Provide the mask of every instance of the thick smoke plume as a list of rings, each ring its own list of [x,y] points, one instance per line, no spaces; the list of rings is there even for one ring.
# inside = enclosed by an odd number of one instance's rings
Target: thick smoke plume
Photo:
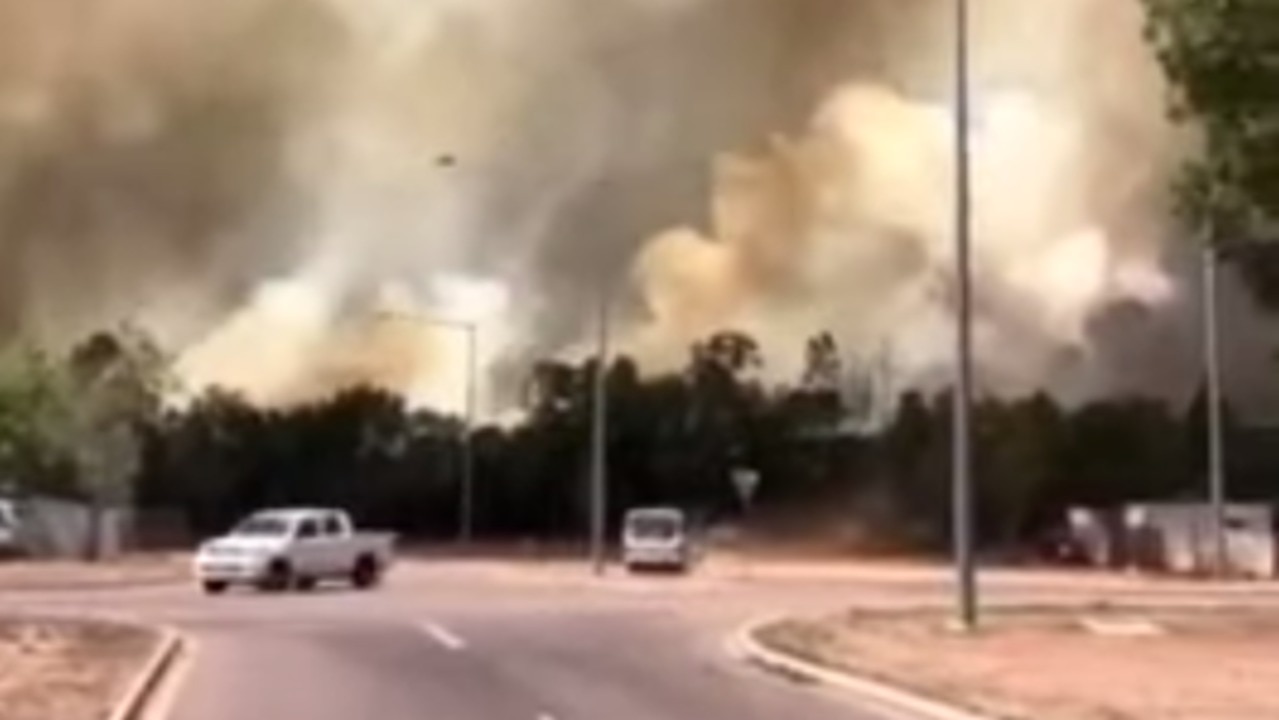
[[[954,134],[952,113],[940,88],[949,75],[947,39],[917,30],[901,37],[900,62],[873,78],[850,79],[826,95],[806,129],[757,153],[723,158],[716,171],[713,236],[677,229],[658,238],[644,250],[638,270],[656,323],[640,331],[640,344],[656,357],[718,327],[741,327],[765,339],[765,346],[791,349],[788,377],[798,376],[796,334],[831,328],[853,348],[890,354],[898,380],[911,385],[947,382],[953,355]],[[992,392],[1027,392],[1046,386],[1072,398],[1122,389],[1096,347],[1091,325],[1111,309],[1129,303],[1154,310],[1173,302],[1176,290],[1165,266],[1164,191],[1174,139],[1161,111],[1161,83],[1141,39],[1137,4],[1085,1],[1038,3],[986,1],[977,17],[976,105],[973,135],[978,345],[984,386]]]
[[[730,325],[758,334],[778,380],[795,377],[805,336],[830,329],[846,351],[889,357],[898,384],[934,385],[947,372],[950,330],[949,2],[934,0],[144,0],[0,0],[0,322],[6,332],[54,343],[125,317],[143,323],[180,351],[178,368],[192,391],[221,383],[264,403],[294,402],[355,382],[378,382],[426,403],[457,409],[465,370],[463,333],[432,320],[479,321],[490,408],[500,406],[523,358],[574,349],[587,335],[594,297],[608,289],[625,315],[625,347],[655,369],[681,362],[690,339]],[[1187,381],[1183,366],[1162,377],[1124,370],[1149,359],[1116,323],[1138,324],[1166,356],[1185,328],[1161,321],[1186,300],[1169,268],[1162,189],[1173,158],[1158,74],[1142,45],[1137,0],[979,0],[976,17],[978,263],[983,381],[992,392],[1046,386],[1070,398],[1129,389],[1176,390]]]

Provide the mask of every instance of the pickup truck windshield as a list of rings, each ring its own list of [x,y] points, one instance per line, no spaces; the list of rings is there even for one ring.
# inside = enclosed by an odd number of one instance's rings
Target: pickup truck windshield
[[[243,536],[278,536],[287,534],[289,530],[289,524],[279,517],[269,516],[255,516],[245,520],[235,527],[231,534]]]

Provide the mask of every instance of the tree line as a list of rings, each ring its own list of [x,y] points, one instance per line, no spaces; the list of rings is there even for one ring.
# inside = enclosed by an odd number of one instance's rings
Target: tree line
[[[177,511],[196,534],[216,532],[255,507],[291,504],[337,505],[350,510],[359,521],[420,538],[451,538],[459,527],[463,455],[469,443],[474,461],[474,524],[479,537],[565,539],[583,537],[588,523],[591,414],[595,362],[541,361],[530,371],[521,422],[468,429],[460,418],[408,407],[396,394],[370,387],[353,387],[329,398],[288,408],[258,408],[226,390],[212,390],[180,408],[164,407],[163,366],[157,349],[135,332],[98,334],[59,359],[30,353],[12,356],[0,368],[0,469],[14,491]],[[838,348],[828,334],[810,340],[804,373],[787,387],[768,386],[758,378],[765,359],[756,341],[741,333],[723,331],[692,347],[684,368],[645,376],[631,358],[618,357],[606,367],[609,515],[614,527],[625,509],[648,504],[681,506],[708,524],[746,522],[820,532],[823,525],[858,527],[864,538],[902,548],[939,549],[945,545],[950,515],[950,395],[909,391],[887,401],[896,407],[884,422],[872,423],[863,380],[842,365]],[[1068,408],[1040,394],[1018,399],[984,398],[975,409],[977,504],[982,538],[988,545],[1024,549],[1053,528],[1072,505],[1108,506],[1136,500],[1203,498],[1205,406],[1201,398],[1183,409],[1149,398],[1116,398]],[[1279,444],[1269,432],[1227,423],[1232,497],[1269,500],[1279,494]],[[730,480],[738,468],[755,469],[763,480],[748,511]]]

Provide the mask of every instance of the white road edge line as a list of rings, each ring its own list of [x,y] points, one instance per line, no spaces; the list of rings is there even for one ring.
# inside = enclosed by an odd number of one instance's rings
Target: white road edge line
[[[459,651],[466,648],[466,642],[460,637],[438,623],[428,621],[420,624],[420,629],[443,647],[453,651]]]
[[[554,716],[548,713],[541,713],[537,715],[537,720],[557,720]]]
[[[893,718],[915,718],[921,720],[994,720],[990,716],[974,712],[920,695],[892,684],[853,674],[825,668],[804,659],[771,649],[757,639],[756,634],[758,630],[781,620],[783,616],[767,616],[742,627],[727,640],[726,649],[730,656],[760,665],[766,669],[779,669],[817,683],[844,690],[862,706]]]

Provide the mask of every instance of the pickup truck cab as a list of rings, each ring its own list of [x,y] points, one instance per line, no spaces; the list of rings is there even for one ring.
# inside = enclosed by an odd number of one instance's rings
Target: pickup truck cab
[[[341,510],[320,508],[290,508],[259,511],[244,519],[226,535],[205,542],[198,549],[194,563],[195,575],[206,593],[219,594],[234,584],[250,585],[266,590],[309,589],[321,580],[343,579],[362,589],[376,585],[391,563],[394,538],[391,533],[355,532],[348,515]]]

